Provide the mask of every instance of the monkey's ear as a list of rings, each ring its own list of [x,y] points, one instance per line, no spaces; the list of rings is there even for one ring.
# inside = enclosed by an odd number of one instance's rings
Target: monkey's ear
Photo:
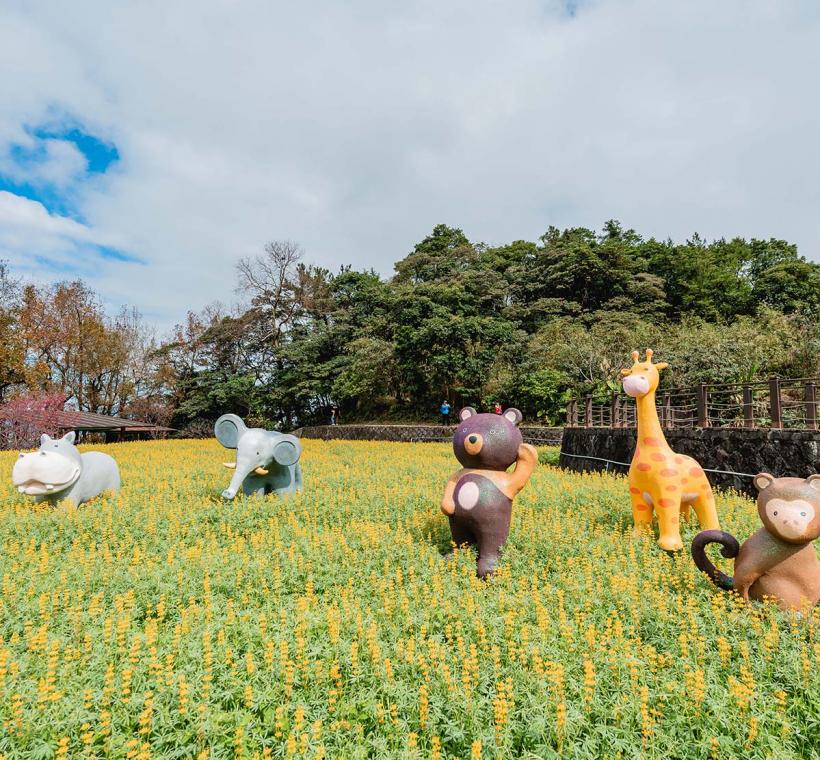
[[[820,474],[813,474],[807,478],[807,483],[816,490],[820,491]]]
[[[771,474],[763,472],[765,473],[760,473],[754,477],[753,482],[758,491],[762,491],[772,483],[776,479]]]
[[[461,409],[458,416],[461,421],[465,420],[475,415],[477,411],[472,407],[468,407]]]

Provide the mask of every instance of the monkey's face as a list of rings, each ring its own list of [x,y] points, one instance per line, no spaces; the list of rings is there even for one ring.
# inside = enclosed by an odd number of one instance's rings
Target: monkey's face
[[[820,534],[820,475],[814,475],[807,479],[797,478],[775,478],[767,473],[761,473],[755,477],[754,483],[759,492],[757,503],[759,516],[767,530],[788,543],[800,544],[815,540]]]

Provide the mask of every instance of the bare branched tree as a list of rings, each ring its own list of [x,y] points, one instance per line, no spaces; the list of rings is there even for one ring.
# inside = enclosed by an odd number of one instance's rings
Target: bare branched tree
[[[288,240],[270,242],[265,245],[264,254],[251,257],[242,258],[237,265],[239,283],[237,291],[250,296],[252,307],[266,323],[261,339],[275,347],[280,345],[283,335],[296,319],[300,306],[297,291],[299,279],[299,267],[303,254],[302,248],[295,242]]]

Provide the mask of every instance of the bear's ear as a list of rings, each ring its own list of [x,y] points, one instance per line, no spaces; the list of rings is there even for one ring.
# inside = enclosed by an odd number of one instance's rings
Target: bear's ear
[[[44,433],[40,437],[40,445],[43,446],[47,444],[48,442],[52,440],[50,436],[49,435]]]
[[[753,482],[754,485],[759,492],[771,485],[775,478],[771,474],[763,472],[765,473],[760,473],[754,477]]]
[[[820,474],[813,474],[807,478],[807,483],[815,489],[820,491]]]
[[[461,409],[458,416],[461,421],[468,419],[476,414],[476,410],[472,407],[468,406]]]
[[[518,409],[514,408],[508,408],[502,415],[507,419],[513,424],[517,426],[522,421],[523,417],[522,413]]]

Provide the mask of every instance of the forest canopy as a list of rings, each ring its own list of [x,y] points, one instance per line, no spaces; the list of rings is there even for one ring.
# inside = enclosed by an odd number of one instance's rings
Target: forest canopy
[[[343,419],[430,419],[442,400],[484,408],[496,401],[521,408],[528,420],[560,424],[568,397],[589,393],[601,398],[617,388],[617,376],[633,348],[650,346],[671,365],[663,380],[668,385],[744,381],[774,376],[803,377],[820,375],[820,266],[800,256],[795,245],[779,240],[704,240],[695,235],[684,243],[647,239],[611,220],[598,232],[583,228],[550,229],[536,242],[519,240],[496,247],[470,241],[460,229],[439,225],[396,264],[392,278],[344,267],[336,272],[310,265],[298,244],[286,240],[269,243],[259,255],[238,262],[235,304],[214,304],[197,313],[190,312],[169,336],[157,340],[132,308],[109,318],[93,293],[79,280],[42,287],[20,284],[5,267],[0,268],[0,394],[3,398],[25,390],[64,390],[77,408],[107,413],[130,414],[192,432],[205,431],[220,413],[233,411],[257,423],[289,428],[327,420],[329,406],[338,405]]]

